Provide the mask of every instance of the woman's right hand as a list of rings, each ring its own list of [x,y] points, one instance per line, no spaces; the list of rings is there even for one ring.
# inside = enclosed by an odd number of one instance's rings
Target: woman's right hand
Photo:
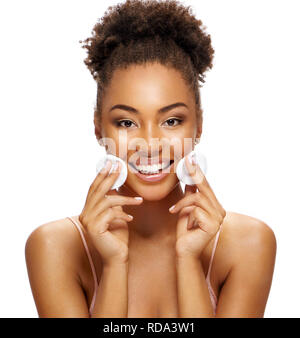
[[[106,166],[99,172],[89,189],[84,208],[79,216],[79,220],[88,233],[100,255],[104,264],[117,263],[122,263],[127,261],[128,257],[128,222],[132,220],[132,216],[125,213],[122,208],[122,205],[138,205],[142,203],[142,198],[137,199],[133,197],[119,195],[116,190],[110,190],[119,175],[121,166],[118,161],[118,166],[114,172],[108,174],[112,165],[111,161],[107,161]]]

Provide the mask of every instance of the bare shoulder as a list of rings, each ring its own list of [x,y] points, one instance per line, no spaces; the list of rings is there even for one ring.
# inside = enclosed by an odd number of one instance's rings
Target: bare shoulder
[[[271,227],[262,220],[251,216],[235,212],[227,211],[222,228],[222,238],[228,251],[238,259],[245,255],[251,255],[252,257],[267,254],[271,256],[275,256],[276,250],[276,238],[274,232]]]
[[[276,251],[276,238],[271,226],[262,220],[254,217],[235,212],[227,211],[221,230],[220,235],[219,252],[217,249],[216,272],[219,292],[218,299],[218,316],[235,318],[240,317],[263,317],[266,304],[271,285],[275,263]]]
[[[39,226],[30,234],[26,242],[25,251],[27,270],[31,288],[38,312],[40,317],[88,317],[88,311],[85,290],[82,281],[84,261],[82,257],[83,250],[79,233],[70,219],[66,218],[45,223]]]
[[[70,220],[66,218],[63,218],[45,223],[35,228],[29,236],[26,242],[25,249],[26,258],[36,257],[43,258],[47,258],[44,256],[49,255],[54,260],[56,258],[63,262],[65,258],[65,262],[70,262],[71,259],[75,257],[78,252],[78,235],[74,226]]]
[[[224,222],[224,236],[228,236],[233,239],[238,239],[240,243],[244,245],[248,242],[253,245],[255,244],[265,243],[266,241],[274,244],[274,240],[276,243],[275,235],[270,225],[266,224],[263,220],[247,215],[238,213],[237,212],[227,211],[226,216]]]

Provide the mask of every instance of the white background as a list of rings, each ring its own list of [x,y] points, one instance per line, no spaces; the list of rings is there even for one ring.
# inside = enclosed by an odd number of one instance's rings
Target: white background
[[[1,191],[1,220],[0,251],[1,265],[0,292],[0,317],[37,317],[36,311],[28,280],[24,255],[24,248],[27,237],[39,225],[81,212],[88,189],[96,174],[95,169],[100,150],[94,134],[93,111],[96,95],[96,85],[83,61],[86,55],[78,40],[88,38],[94,25],[108,7],[121,1],[86,0],[18,1],[0,1],[0,39],[1,45],[0,82]],[[299,98],[300,60],[299,37],[300,29],[298,1],[253,0],[249,1],[188,0],[180,2],[190,5],[211,36],[215,54],[213,70],[207,72],[206,83],[201,91],[204,114],[203,132],[200,146],[208,161],[207,177],[216,195],[226,210],[242,213],[261,219],[273,229],[277,238],[277,257],[273,283],[264,317],[300,317],[299,290],[300,281],[299,264],[299,170]]]

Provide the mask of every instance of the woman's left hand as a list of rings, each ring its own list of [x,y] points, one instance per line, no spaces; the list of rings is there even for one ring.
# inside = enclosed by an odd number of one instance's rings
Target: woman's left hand
[[[217,233],[226,215],[226,212],[220,204],[215,196],[200,167],[196,164],[191,164],[186,157],[185,159],[185,163],[189,173],[195,185],[192,186],[188,185],[185,186],[185,194],[183,198],[176,203],[174,208],[169,212],[174,213],[179,212],[177,227],[177,231],[176,252],[178,257],[186,257],[186,256],[198,258],[208,243]]]

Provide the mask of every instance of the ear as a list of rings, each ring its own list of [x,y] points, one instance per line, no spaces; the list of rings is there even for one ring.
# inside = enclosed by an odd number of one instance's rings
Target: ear
[[[196,137],[196,139],[200,139],[202,132],[202,120],[200,124],[200,121],[197,126]]]

